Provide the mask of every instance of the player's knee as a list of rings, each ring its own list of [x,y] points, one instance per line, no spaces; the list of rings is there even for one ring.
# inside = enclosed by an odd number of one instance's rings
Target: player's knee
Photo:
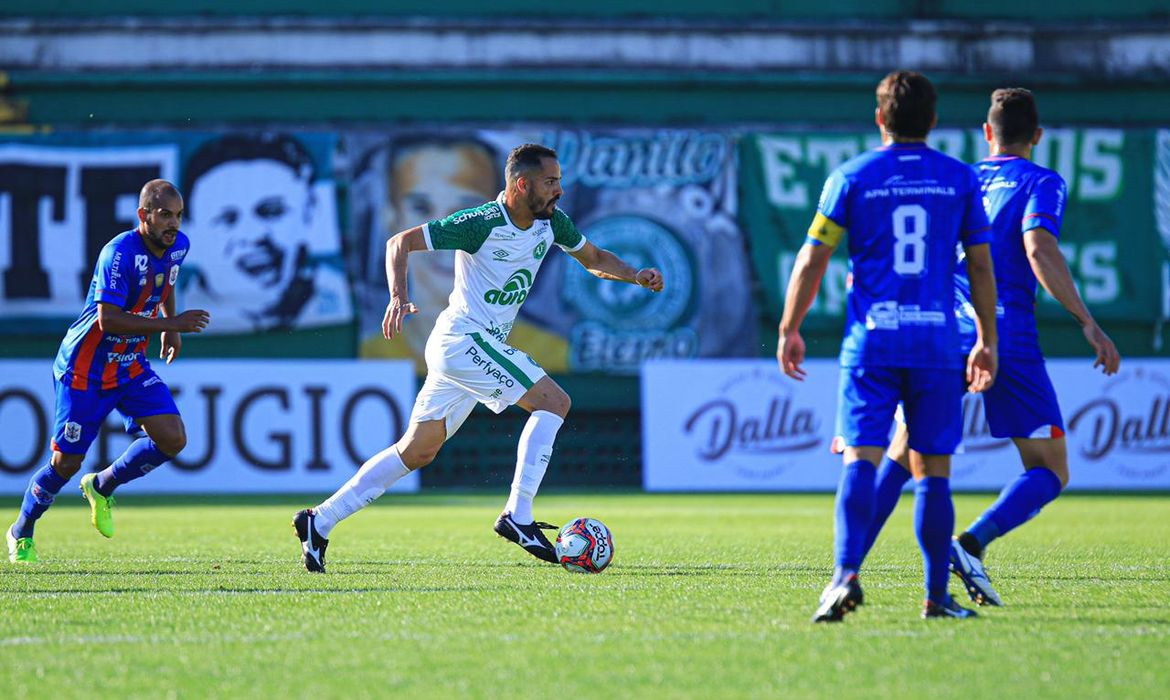
[[[187,442],[187,438],[184,430],[180,429],[176,431],[170,432],[155,439],[155,443],[159,450],[172,458],[178,455],[186,446]]]
[[[558,397],[557,410],[553,411],[562,418],[566,418],[570,410],[572,403],[570,396],[561,389]]]
[[[1045,465],[1060,481],[1062,490],[1067,487],[1070,479],[1069,471],[1066,464],[1058,464],[1052,465]]]
[[[553,384],[550,391],[548,391],[537,406],[537,410],[543,410],[557,415],[563,419],[567,417],[572,403],[571,399],[567,393],[557,385]]]
[[[406,446],[399,446],[399,452],[404,465],[409,469],[413,471],[424,467],[431,463],[437,455],[441,447],[441,443],[433,445],[429,444],[412,443]]]
[[[57,452],[53,452],[50,462],[54,470],[64,479],[69,479],[79,471],[84,459],[84,455],[76,455]]]

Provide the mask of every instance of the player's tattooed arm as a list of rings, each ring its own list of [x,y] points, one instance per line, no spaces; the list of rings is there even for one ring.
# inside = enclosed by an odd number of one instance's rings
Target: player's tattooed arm
[[[998,331],[996,323],[997,296],[994,272],[989,244],[983,243],[965,248],[968,277],[970,281],[971,298],[976,317],[977,340],[968,357],[966,376],[970,392],[984,391],[993,385],[998,369]]]
[[[409,253],[428,249],[421,225],[393,235],[386,243],[385,267],[390,298],[383,320],[384,337],[389,340],[402,331],[403,320],[410,314],[417,313],[418,308],[408,300],[407,279],[407,264]]]
[[[1118,371],[1121,358],[1113,342],[1098,325],[1079,294],[1065,259],[1058,246],[1056,236],[1043,227],[1028,230],[1024,235],[1024,243],[1030,265],[1037,279],[1048,293],[1062,305],[1079,323],[1086,339],[1096,354],[1095,367],[1100,366],[1105,374],[1112,375]]]
[[[144,335],[149,333],[168,331],[181,333],[200,332],[208,325],[210,317],[208,311],[197,309],[189,310],[177,315],[154,318],[143,317],[128,312],[116,305],[102,302],[98,304],[98,326],[104,333],[121,335],[138,334]]]
[[[805,344],[799,330],[815,298],[835,247],[834,245],[805,243],[801,248],[795,261],[787,290],[781,322],[778,331],[777,360],[783,372],[792,378],[802,382],[806,373],[801,366],[805,358]]]
[[[659,293],[664,287],[664,280],[660,271],[655,268],[646,268],[636,269],[626,263],[613,253],[587,241],[580,249],[569,253],[588,271],[599,278],[635,284]]]

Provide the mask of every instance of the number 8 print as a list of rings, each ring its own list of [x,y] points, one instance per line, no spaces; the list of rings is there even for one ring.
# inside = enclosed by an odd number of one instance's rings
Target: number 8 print
[[[924,273],[926,266],[926,251],[927,213],[921,205],[900,205],[893,212],[893,229],[896,242],[894,248],[894,271],[901,276],[910,277],[918,277]]]

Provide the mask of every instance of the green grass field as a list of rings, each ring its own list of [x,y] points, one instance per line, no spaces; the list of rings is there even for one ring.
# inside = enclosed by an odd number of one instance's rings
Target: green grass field
[[[808,621],[831,566],[831,495],[542,495],[536,514],[553,522],[584,514],[603,519],[615,532],[616,562],[600,576],[574,575],[531,558],[490,531],[503,495],[386,497],[335,530],[325,577],[303,571],[289,521],[294,510],[312,499],[150,499],[126,493],[116,511],[117,539],[105,541],[91,527],[83,504],[63,496],[37,529],[40,566],[0,566],[0,698],[311,698],[830,697],[1157,697],[1170,685],[1170,496],[1066,496],[1027,526],[993,546],[988,566],[1009,607],[987,610],[975,621],[921,621],[921,562],[911,527],[911,501],[904,499],[866,566],[867,605],[840,625],[812,625]],[[993,497],[982,495],[957,498],[958,522],[963,526]],[[18,505],[11,497],[1,502],[6,525]]]

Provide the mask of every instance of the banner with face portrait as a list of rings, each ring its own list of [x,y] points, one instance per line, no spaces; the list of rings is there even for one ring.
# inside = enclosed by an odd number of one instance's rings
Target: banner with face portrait
[[[149,179],[162,178],[175,182],[184,196],[185,211],[182,229],[191,239],[191,251],[181,268],[177,298],[179,309],[200,308],[211,312],[210,334],[235,334],[347,324],[354,317],[343,260],[332,161],[336,138],[327,134],[221,134],[160,132],[149,134],[64,134],[0,137],[0,326],[0,332],[60,332],[82,309],[100,249],[115,235],[138,226],[138,191]]]
[[[508,341],[528,353],[549,372],[594,372],[635,375],[645,360],[756,355],[757,309],[752,293],[752,277],[745,239],[737,221],[735,139],[730,133],[683,130],[533,130],[434,131],[350,134],[341,143],[350,164],[351,267],[358,278],[359,353],[364,357],[405,357],[414,359],[421,373],[426,340],[454,285],[454,252],[428,252],[410,256],[409,295],[421,312],[408,320],[403,337],[387,343],[382,337],[381,324],[388,299],[383,250],[389,235],[494,198],[503,187],[504,162],[510,149],[525,142],[541,143],[558,150],[565,194],[558,203],[589,241],[611,251],[635,267],[658,267],[667,285],[662,294],[592,276],[567,255],[553,254],[541,267]]]

